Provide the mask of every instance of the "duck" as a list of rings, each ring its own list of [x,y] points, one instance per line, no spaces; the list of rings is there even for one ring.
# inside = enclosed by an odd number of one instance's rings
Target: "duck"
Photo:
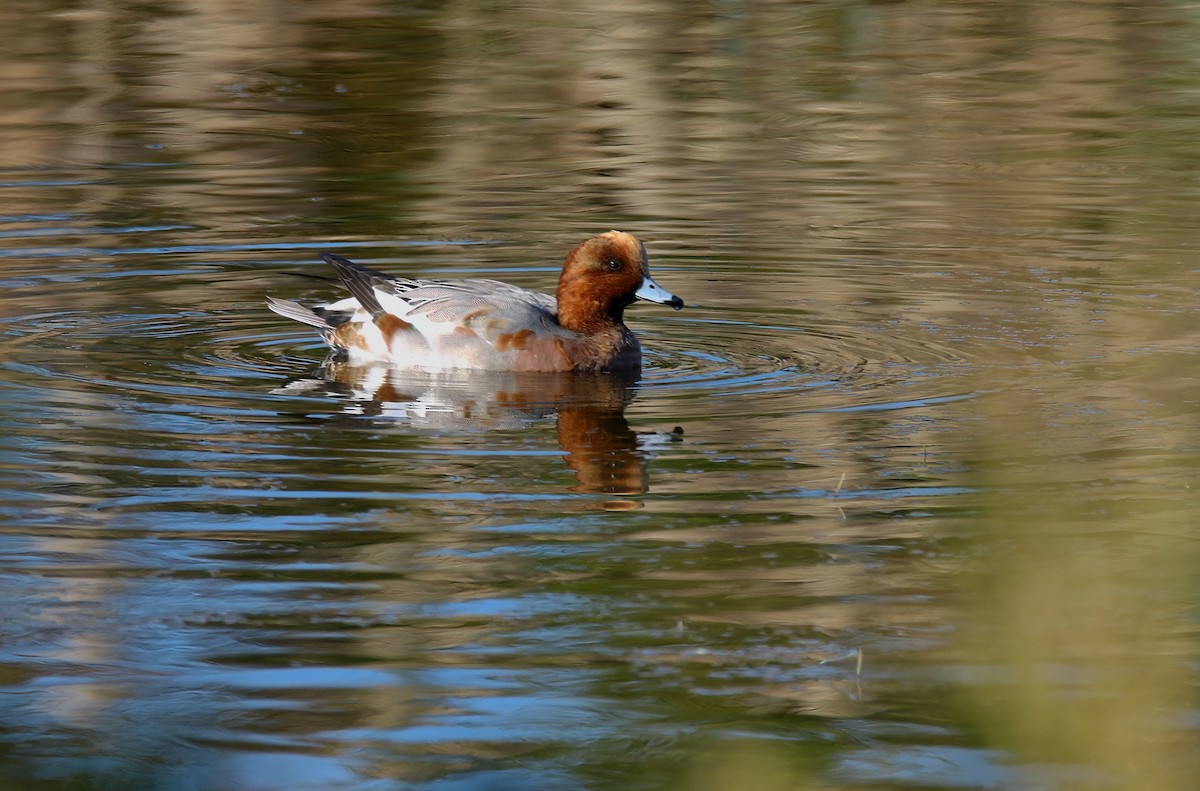
[[[327,252],[320,257],[332,266],[351,297],[311,307],[289,300],[267,297],[267,307],[277,314],[316,328],[326,343],[351,364],[383,363],[403,368],[427,370],[466,369],[525,372],[595,372],[639,370],[643,358],[637,337],[624,323],[624,310],[639,299],[682,310],[685,301],[658,285],[650,276],[645,245],[630,233],[614,230],[582,241],[566,255],[555,297],[491,279],[411,279],[387,275]]]

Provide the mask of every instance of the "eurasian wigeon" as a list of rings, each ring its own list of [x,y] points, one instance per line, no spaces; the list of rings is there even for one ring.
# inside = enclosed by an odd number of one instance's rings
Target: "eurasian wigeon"
[[[660,287],[649,275],[645,246],[631,234],[612,231],[583,241],[567,255],[559,280],[556,298],[493,280],[415,280],[389,276],[328,253],[321,257],[335,268],[352,297],[312,309],[291,301],[268,297],[268,307],[278,314],[316,327],[330,347],[346,352],[351,363],[384,362],[403,367],[427,369],[459,368],[516,371],[590,371],[627,370],[641,366],[641,349],[636,337],[623,322],[624,309],[639,299],[682,308],[683,300]]]

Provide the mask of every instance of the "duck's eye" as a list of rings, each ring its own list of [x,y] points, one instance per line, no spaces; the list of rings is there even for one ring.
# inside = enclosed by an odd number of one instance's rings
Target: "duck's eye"
[[[619,271],[623,267],[620,261],[614,258],[606,259],[605,265],[610,272],[615,272]]]

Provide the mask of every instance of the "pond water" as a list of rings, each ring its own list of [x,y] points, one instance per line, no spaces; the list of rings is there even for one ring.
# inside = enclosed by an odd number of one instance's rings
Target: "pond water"
[[[1200,770],[1197,486],[1200,476],[1200,5],[1186,2],[430,3],[358,2],[133,4],[25,0],[4,5],[0,141],[0,788],[240,791],[319,789],[1191,789]],[[647,353],[641,377],[422,375],[330,365],[315,333],[266,311],[265,295],[311,301],[331,297],[325,249],[399,276],[492,277],[549,292],[571,246],[614,227],[645,240],[656,280],[689,303],[681,313],[643,303],[627,314]]]

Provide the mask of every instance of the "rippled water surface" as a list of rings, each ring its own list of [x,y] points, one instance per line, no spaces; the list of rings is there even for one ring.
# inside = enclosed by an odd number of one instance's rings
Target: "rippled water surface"
[[[286,789],[1191,789],[1198,774],[1197,497],[1200,446],[1200,226],[1197,222],[1200,5],[1170,2],[613,4],[205,3],[129,6],[35,0],[6,6],[0,133],[0,788],[243,791]],[[656,280],[689,303],[682,312],[640,303],[626,315],[646,351],[641,376],[422,374],[328,362],[319,337],[265,310],[265,295],[312,302],[335,295],[319,253],[328,249],[397,276],[491,277],[550,292],[567,249],[613,227],[645,240]]]

